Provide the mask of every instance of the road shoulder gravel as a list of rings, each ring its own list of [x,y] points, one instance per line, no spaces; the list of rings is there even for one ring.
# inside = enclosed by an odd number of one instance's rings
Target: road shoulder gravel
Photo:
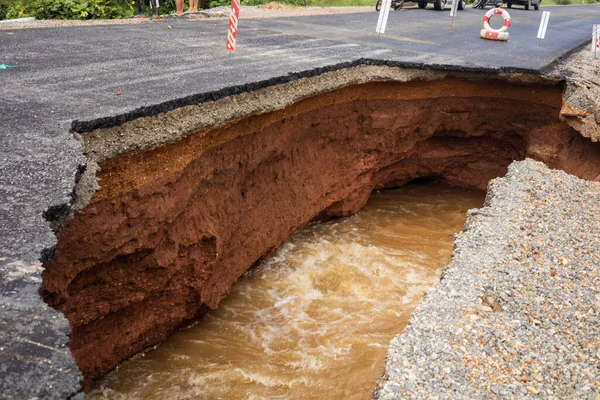
[[[0,25],[0,30],[9,30],[31,28],[49,28],[83,26],[108,25],[130,25],[156,23],[163,21],[185,20],[200,21],[211,19],[225,19],[230,17],[230,6],[220,6],[203,10],[196,14],[187,14],[177,17],[166,15],[153,18],[141,17],[114,19],[70,20],[42,20],[5,22]],[[374,7],[355,6],[351,7],[299,7],[279,5],[272,5],[278,3],[269,3],[268,5],[258,6],[241,6],[240,11],[241,16],[245,19],[254,19],[307,16],[316,15],[334,15],[354,13],[362,13],[374,11]]]
[[[530,398],[564,398],[597,399],[600,394],[600,196],[600,183],[584,181],[561,171],[551,170],[539,162],[528,160],[511,164],[507,176],[490,181],[484,208],[470,211],[463,231],[456,236],[452,262],[445,268],[439,287],[430,290],[413,315],[405,331],[392,340],[387,356],[384,374],[374,391],[374,399],[467,398],[471,399]]]

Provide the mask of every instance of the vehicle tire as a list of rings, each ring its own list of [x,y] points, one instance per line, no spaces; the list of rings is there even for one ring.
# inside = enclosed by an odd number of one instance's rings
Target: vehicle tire
[[[539,10],[539,4],[535,5],[534,4],[534,8],[536,11]]]
[[[465,7],[465,1],[467,0],[458,0],[459,1],[457,8],[459,10],[463,10]],[[457,1],[457,0],[453,0],[453,1]]]
[[[380,11],[381,9],[382,4],[382,0],[377,0],[376,5],[375,7],[376,11]]]
[[[425,9],[427,5],[427,3],[425,2],[418,2],[418,7],[421,9]]]
[[[527,12],[529,9],[529,4],[525,4],[524,7],[524,8]]]
[[[434,3],[434,9],[440,11],[444,9],[444,6],[445,4],[443,0],[435,0]]]
[[[512,8],[512,3],[508,2],[510,3],[507,3],[507,8]]]
[[[478,8],[480,4],[481,4],[483,0],[474,0],[474,2],[472,4],[472,8]]]

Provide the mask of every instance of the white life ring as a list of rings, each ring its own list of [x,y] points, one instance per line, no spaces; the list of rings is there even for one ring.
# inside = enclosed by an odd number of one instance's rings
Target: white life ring
[[[480,36],[485,39],[497,40],[501,40],[505,41],[508,40],[509,34],[507,31],[511,24],[511,18],[509,14],[506,10],[499,8],[493,8],[486,13],[483,19],[483,28],[481,31]],[[499,29],[493,29],[489,24],[489,19],[494,15],[501,15],[504,20],[503,26]]]

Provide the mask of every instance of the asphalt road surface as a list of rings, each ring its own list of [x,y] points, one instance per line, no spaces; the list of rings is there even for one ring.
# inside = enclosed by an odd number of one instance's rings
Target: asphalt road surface
[[[74,367],[67,352],[29,357],[34,351],[23,344],[46,338],[45,346],[31,345],[39,351],[57,348],[66,343],[66,324],[38,299],[39,270],[29,264],[38,260],[41,250],[53,246],[55,239],[41,215],[47,207],[68,202],[78,164],[84,162],[79,146],[68,131],[73,120],[89,120],[121,114],[138,108],[197,94],[270,79],[292,73],[364,58],[386,61],[420,63],[431,67],[543,71],[553,62],[590,39],[592,23],[600,23],[600,5],[547,7],[552,12],[546,39],[538,46],[536,36],[542,12],[511,9],[512,21],[509,42],[486,41],[478,38],[484,11],[468,8],[459,12],[450,31],[449,8],[442,12],[432,10],[430,5],[427,10],[413,9],[391,11],[385,35],[376,37],[377,12],[268,19],[241,19],[239,23],[238,50],[231,57],[224,50],[228,20],[161,20],[146,24],[0,30],[0,62],[17,67],[0,71],[0,288],[2,311],[0,318],[0,362],[12,364],[0,379],[0,392],[10,387],[29,387],[33,392],[47,384],[36,371],[52,379],[52,372],[64,377],[65,387],[54,386],[54,392],[69,394],[78,375],[63,370]],[[8,332],[18,318],[23,330]],[[49,365],[40,369],[40,359],[52,360]],[[19,370],[31,372],[29,382]],[[496,17],[491,26],[499,26],[502,18]],[[50,316],[59,318],[51,324],[45,323]],[[10,376],[21,377],[6,384]]]

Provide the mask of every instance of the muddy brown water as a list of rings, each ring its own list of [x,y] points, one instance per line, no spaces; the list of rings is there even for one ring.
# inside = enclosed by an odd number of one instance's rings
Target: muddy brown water
[[[233,286],[231,293],[216,310],[208,314],[198,323],[173,335],[156,350],[126,362],[96,385],[88,394],[91,399],[297,399],[320,398],[367,399],[381,374],[389,341],[405,327],[411,314],[426,290],[438,282],[442,267],[450,262],[453,234],[462,230],[466,210],[483,205],[484,193],[427,185],[410,185],[403,188],[374,193],[365,207],[354,216],[308,227],[295,235],[280,249],[262,262],[259,267],[248,272]]]

